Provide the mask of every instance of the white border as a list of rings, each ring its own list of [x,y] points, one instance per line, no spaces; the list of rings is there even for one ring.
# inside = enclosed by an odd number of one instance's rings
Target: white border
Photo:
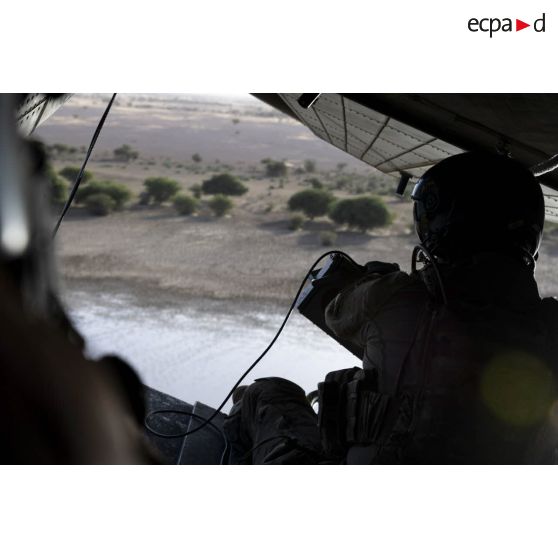
[[[286,557],[323,556],[379,556],[383,558],[409,556],[468,558],[475,556],[542,556],[555,547],[555,516],[553,503],[557,495],[554,467],[301,467],[135,467],[3,467],[0,482],[2,496],[0,553],[11,558],[42,556],[93,558],[119,556],[149,557],[200,556]]]
[[[359,0],[285,0],[270,2],[250,0],[189,2],[165,0],[128,2],[107,0],[78,5],[75,0],[27,1],[2,5],[0,44],[2,55],[1,90],[96,92],[308,91],[417,92],[554,92],[558,90],[554,61],[557,50],[558,24],[553,2],[546,0],[528,3],[516,0],[469,1],[459,3],[435,0],[374,2]],[[529,29],[516,33],[501,33],[490,40],[487,34],[468,32],[467,23],[471,17],[517,17],[529,22],[546,12],[547,32],[538,34]]]

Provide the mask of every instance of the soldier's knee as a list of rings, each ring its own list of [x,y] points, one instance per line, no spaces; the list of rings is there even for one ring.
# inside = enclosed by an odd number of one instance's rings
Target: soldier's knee
[[[286,379],[278,377],[266,377],[254,381],[246,390],[243,397],[265,397],[269,396],[274,397],[293,399],[305,399],[306,395],[303,389],[298,384]]]

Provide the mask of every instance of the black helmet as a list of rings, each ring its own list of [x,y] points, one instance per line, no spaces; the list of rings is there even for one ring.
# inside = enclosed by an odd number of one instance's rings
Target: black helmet
[[[544,221],[544,198],[539,184],[531,172],[516,161],[501,155],[469,152],[447,158],[426,171],[416,185],[411,196],[414,201],[414,218],[416,230],[422,244],[436,257],[442,260],[453,260],[482,252],[497,250],[517,250],[535,257],[541,240]]]

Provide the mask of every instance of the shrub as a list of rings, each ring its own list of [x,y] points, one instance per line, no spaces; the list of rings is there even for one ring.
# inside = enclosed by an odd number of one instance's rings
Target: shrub
[[[94,215],[101,216],[105,216],[109,214],[116,206],[115,202],[108,194],[104,193],[96,193],[87,197],[85,204],[90,213]]]
[[[192,158],[193,162],[198,163],[202,162],[203,159],[202,158],[198,153],[196,153],[192,155]]]
[[[198,184],[194,184],[190,189],[192,192],[195,198],[200,199],[202,195],[202,189],[200,185]]]
[[[52,166],[48,165],[46,169],[46,173],[49,183],[49,194],[50,202],[54,205],[64,204],[66,202],[68,195],[68,190],[66,182],[56,173]]]
[[[301,228],[304,223],[305,218],[301,215],[297,214],[291,217],[289,224],[289,229],[293,231],[295,231]]]
[[[66,166],[58,173],[62,176],[67,179],[70,183],[74,183],[80,171],[80,167],[74,166]],[[93,175],[90,171],[85,170],[80,184],[84,184],[90,181]]]
[[[330,216],[333,221],[339,224],[344,224],[351,228],[356,228],[364,232],[370,229],[387,225],[391,222],[391,216],[385,204],[380,198],[372,196],[364,196],[338,201],[331,209]]]
[[[308,159],[304,161],[304,168],[305,172],[310,173],[312,173],[316,171],[316,163],[314,160]]]
[[[214,213],[216,217],[221,217],[228,213],[233,207],[233,203],[228,196],[221,194],[217,194],[211,198],[208,204],[210,208]]]
[[[93,181],[85,187],[79,189],[76,195],[76,203],[87,203],[88,199],[93,195],[102,194],[106,195],[112,199],[114,203],[114,207],[110,209],[121,210],[126,202],[130,199],[131,193],[127,186],[123,184],[110,181]]]
[[[265,168],[266,176],[271,178],[278,177],[285,177],[287,174],[287,167],[284,161],[276,161],[268,158],[261,161]]]
[[[178,182],[172,179],[164,177],[153,177],[145,180],[144,183],[146,190],[151,198],[157,203],[161,203],[173,197],[180,189]]]
[[[324,231],[320,233],[320,242],[322,246],[326,247],[333,246],[337,240],[337,236],[334,232],[330,231]]]
[[[194,197],[184,194],[179,194],[173,199],[173,204],[175,208],[180,215],[189,215],[193,214],[196,210],[198,206],[198,201]]]
[[[288,202],[289,209],[294,211],[299,210],[311,219],[327,214],[331,204],[335,198],[328,191],[313,189],[307,189],[293,195]]]
[[[210,195],[221,194],[231,196],[239,196],[245,194],[248,190],[246,186],[237,178],[227,173],[216,175],[209,179],[203,182],[201,186],[203,193]]]
[[[324,189],[324,184],[318,179],[314,177],[314,178],[307,179],[305,182],[309,184],[312,188],[317,189]]]
[[[132,149],[128,144],[125,144],[120,147],[113,150],[114,159],[118,161],[126,162],[137,159],[139,155],[138,151]]]

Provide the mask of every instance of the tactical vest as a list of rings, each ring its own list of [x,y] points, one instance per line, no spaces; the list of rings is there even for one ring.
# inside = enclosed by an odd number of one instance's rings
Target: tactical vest
[[[368,421],[362,415],[352,419],[360,428],[346,427],[346,462],[351,463],[424,463],[440,464],[554,462],[558,425],[557,361],[558,303],[553,299],[540,300],[534,279],[525,278],[513,285],[518,273],[507,273],[507,284],[502,283],[498,270],[487,274],[487,285],[478,280],[480,269],[473,269],[470,274],[447,275],[447,304],[442,303],[431,287],[432,279],[426,272],[409,275],[399,271],[369,279],[346,293],[341,293],[334,315],[345,316],[346,309],[353,312],[355,323],[341,322],[330,316],[332,328],[364,345],[363,369],[366,377],[356,395],[353,389],[353,405],[368,413]],[[474,283],[470,288],[466,277]]]

